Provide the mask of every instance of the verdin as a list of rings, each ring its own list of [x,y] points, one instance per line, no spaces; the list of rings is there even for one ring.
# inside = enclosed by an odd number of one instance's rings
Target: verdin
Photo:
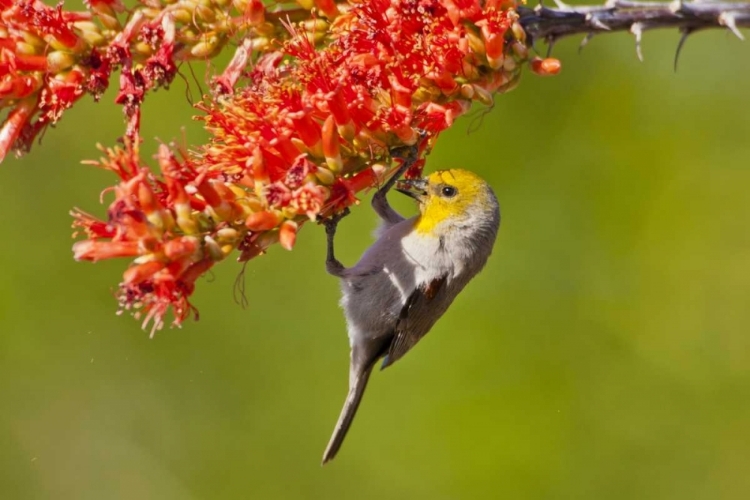
[[[417,200],[421,214],[406,220],[387,203],[386,194],[409,165],[405,163],[373,197],[373,208],[382,220],[379,236],[354,267],[346,268],[334,256],[333,243],[337,225],[347,211],[324,221],[328,239],[327,272],[340,278],[343,296],[341,302],[346,317],[351,348],[350,362],[349,391],[331,439],[323,456],[323,464],[332,459],[339,450],[359,405],[374,365],[380,358],[384,358],[381,369],[392,365],[415,345],[444,313],[461,290],[484,266],[491,252],[499,228],[500,214],[498,202],[490,186],[474,173],[459,169],[438,171],[425,178],[401,181],[397,190]]]

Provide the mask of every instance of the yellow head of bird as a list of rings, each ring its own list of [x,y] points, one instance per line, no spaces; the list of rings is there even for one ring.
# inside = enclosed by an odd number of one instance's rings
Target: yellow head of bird
[[[437,171],[422,179],[413,179],[402,181],[398,190],[416,199],[419,203],[421,214],[416,225],[416,230],[421,233],[431,233],[442,228],[448,229],[452,223],[457,224],[470,221],[475,218],[490,214],[497,210],[497,201],[489,185],[480,177],[474,173],[463,169],[450,169]]]

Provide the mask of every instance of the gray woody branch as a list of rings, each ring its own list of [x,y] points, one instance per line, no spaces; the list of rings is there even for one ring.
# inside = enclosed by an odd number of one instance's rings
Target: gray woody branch
[[[642,60],[640,45],[642,34],[645,30],[661,28],[676,28],[682,35],[677,50],[675,61],[676,66],[680,51],[687,37],[697,31],[710,28],[721,28],[728,29],[740,39],[744,39],[739,27],[750,27],[750,3],[740,2],[685,2],[678,0],[670,3],[642,1],[610,0],[603,6],[569,6],[556,0],[557,8],[549,8],[540,4],[535,8],[519,7],[520,21],[532,43],[539,41],[548,42],[550,51],[556,41],[569,35],[585,34],[581,47],[597,34],[621,31],[628,31],[635,36],[638,57]]]

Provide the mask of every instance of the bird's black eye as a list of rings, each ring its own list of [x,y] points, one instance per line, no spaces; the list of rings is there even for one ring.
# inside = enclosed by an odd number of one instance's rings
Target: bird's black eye
[[[457,194],[457,190],[455,187],[451,186],[443,186],[441,189],[441,193],[443,197],[449,198],[453,197]]]

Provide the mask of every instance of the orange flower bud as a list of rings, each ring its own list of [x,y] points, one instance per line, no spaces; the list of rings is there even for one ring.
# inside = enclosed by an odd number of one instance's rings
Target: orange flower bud
[[[279,242],[282,247],[287,250],[292,250],[296,241],[296,237],[298,229],[298,224],[295,222],[290,220],[286,220],[281,226],[279,230]]]
[[[277,226],[281,221],[281,217],[278,213],[270,211],[261,211],[250,214],[246,219],[245,224],[248,229],[252,231],[267,231]]]
[[[224,258],[224,254],[222,250],[220,245],[210,236],[205,236],[204,241],[204,247],[206,252],[212,260],[216,261],[220,261]]]
[[[550,76],[558,74],[561,69],[561,64],[559,60],[554,58],[547,58],[543,59],[536,57],[530,61],[530,65],[533,72],[541,76]]]
[[[198,246],[197,238],[184,236],[174,240],[169,241],[164,244],[163,251],[166,257],[172,260],[178,260],[192,255],[196,250]]]

